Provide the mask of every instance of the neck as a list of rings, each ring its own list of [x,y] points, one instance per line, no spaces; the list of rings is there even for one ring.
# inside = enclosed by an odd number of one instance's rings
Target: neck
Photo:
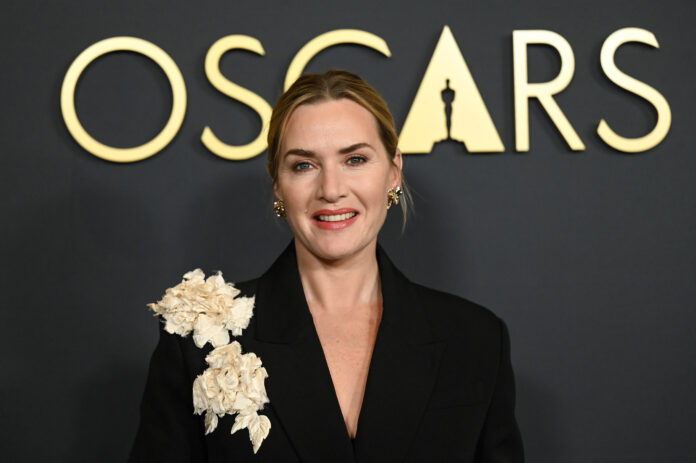
[[[328,261],[320,259],[295,241],[297,254],[298,268],[308,306],[313,314],[320,312],[337,314],[355,311],[360,308],[372,310],[381,308],[381,292],[378,263],[376,257],[376,241],[350,257],[334,261]]]

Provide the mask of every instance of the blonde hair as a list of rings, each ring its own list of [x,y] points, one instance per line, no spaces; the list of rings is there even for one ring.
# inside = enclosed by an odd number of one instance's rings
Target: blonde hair
[[[360,105],[370,112],[376,120],[381,140],[392,163],[398,147],[398,138],[392,116],[387,104],[377,91],[360,77],[344,70],[331,70],[323,74],[305,74],[298,78],[287,91],[282,94],[274,106],[270,120],[268,136],[268,159],[267,170],[274,184],[277,182],[280,157],[280,148],[287,123],[294,110],[301,105],[341,99],[349,99]],[[404,226],[412,201],[411,196],[402,173],[401,178],[401,187],[404,193],[400,202],[402,209]]]

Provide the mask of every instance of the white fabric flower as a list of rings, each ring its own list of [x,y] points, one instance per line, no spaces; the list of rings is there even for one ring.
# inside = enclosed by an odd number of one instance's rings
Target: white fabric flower
[[[248,429],[253,448],[255,454],[258,450],[262,442],[268,435],[271,427],[270,420],[266,417],[255,412],[247,414],[238,414],[230,433],[233,434],[238,430],[246,428]]]
[[[206,357],[208,368],[194,380],[193,392],[194,414],[205,414],[206,435],[215,430],[218,423],[218,418],[226,414],[237,414],[231,433],[247,427],[255,454],[268,433],[271,425],[268,418],[257,413],[269,402],[265,389],[264,380],[268,375],[259,358],[253,353],[242,354],[240,343],[235,342],[213,349]]]
[[[185,274],[181,283],[168,289],[160,301],[148,305],[154,312],[165,320],[165,330],[170,333],[185,336],[193,331],[193,340],[197,347],[202,347],[209,342],[214,348],[228,344],[230,339],[228,329],[235,336],[239,336],[246,329],[253,314],[254,297],[237,297],[240,292],[232,283],[226,283],[220,272],[205,279],[205,275],[199,268]]]
[[[214,348],[206,357],[208,368],[196,378],[193,384],[193,397],[194,413],[200,415],[205,414],[205,433],[209,434],[217,428],[219,418],[227,414],[237,414],[231,433],[247,427],[255,454],[269,433],[271,425],[269,418],[258,413],[269,400],[266,393],[264,382],[268,375],[259,357],[252,352],[242,354],[241,345],[236,341],[230,343],[230,330],[233,336],[239,336],[246,329],[253,314],[255,297],[237,297],[240,292],[232,283],[226,283],[220,272],[207,278],[199,268],[185,274],[181,283],[167,290],[160,301],[148,305],[156,314],[165,320],[165,330],[170,333],[185,336],[192,332],[195,345],[201,349],[208,341]]]

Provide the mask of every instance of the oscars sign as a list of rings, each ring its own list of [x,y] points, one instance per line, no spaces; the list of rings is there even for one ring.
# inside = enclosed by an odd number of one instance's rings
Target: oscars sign
[[[134,37],[113,37],[98,42],[85,49],[73,62],[66,73],[61,90],[61,109],[66,126],[75,140],[88,152],[107,161],[126,163],[138,161],[154,155],[166,147],[179,131],[186,111],[187,96],[184,78],[175,62],[161,48],[150,42]],[[75,109],[75,92],[78,80],[88,65],[100,56],[116,51],[128,51],[142,54],[154,61],[165,73],[172,90],[172,104],[170,116],[164,128],[147,143],[132,148],[118,148],[106,145],[93,138],[82,126]],[[462,143],[470,153],[486,153],[503,152],[505,148],[472,75],[449,27],[445,25],[400,133],[399,148],[405,153],[429,153],[438,141],[451,140]],[[522,153],[529,150],[528,103],[533,98],[538,100],[571,150],[582,151],[586,147],[553,97],[570,85],[575,70],[574,55],[570,45],[560,34],[545,30],[516,30],[512,33],[515,131],[515,150]],[[624,43],[637,42],[660,48],[654,34],[645,29],[625,28],[613,32],[603,43],[600,54],[600,63],[605,76],[616,85],[648,101],[656,110],[656,123],[650,132],[640,137],[628,138],[616,133],[604,119],[599,121],[596,132],[603,142],[616,150],[628,153],[643,152],[656,146],[667,136],[671,123],[671,112],[668,102],[657,90],[621,71],[614,62],[615,51]],[[261,119],[261,129],[257,137],[247,145],[233,146],[222,142],[208,126],[202,129],[201,141],[212,154],[230,160],[243,160],[257,156],[265,150],[271,107],[262,97],[230,81],[219,70],[221,57],[230,50],[243,49],[264,56],[265,52],[259,39],[243,35],[229,35],[218,40],[208,50],[205,60],[205,72],[209,81],[219,92],[252,108]],[[361,30],[334,30],[314,38],[301,48],[288,67],[284,84],[285,90],[299,77],[310,60],[322,50],[338,44],[355,44],[373,49],[388,57],[392,56],[387,43],[376,35]],[[552,46],[559,53],[561,64],[559,74],[550,82],[528,83],[527,56],[528,45]]]

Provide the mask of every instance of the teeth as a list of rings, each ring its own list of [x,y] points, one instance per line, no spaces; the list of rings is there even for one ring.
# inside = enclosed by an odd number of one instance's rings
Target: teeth
[[[350,213],[341,214],[335,215],[319,215],[318,217],[320,221],[325,221],[330,222],[346,220],[356,215],[358,213],[352,212]]]

